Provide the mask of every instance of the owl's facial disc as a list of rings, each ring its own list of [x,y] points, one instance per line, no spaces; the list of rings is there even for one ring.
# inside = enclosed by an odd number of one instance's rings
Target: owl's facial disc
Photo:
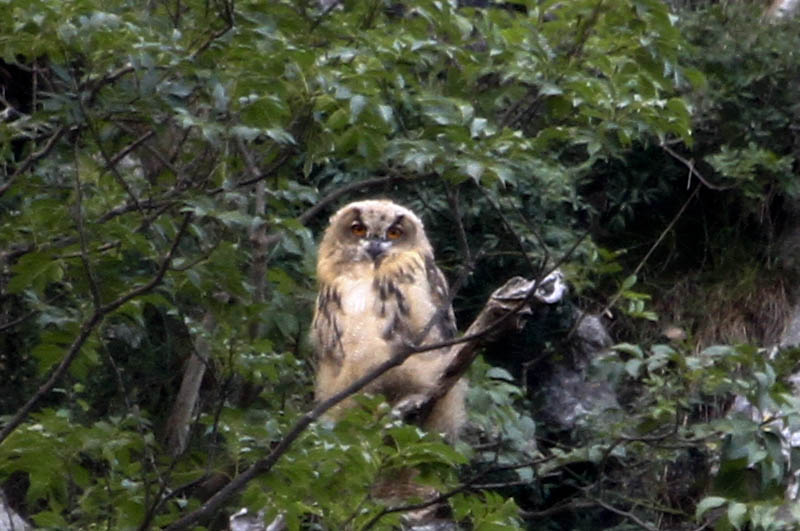
[[[414,242],[415,228],[413,223],[405,212],[399,212],[395,209],[377,208],[370,205],[349,209],[342,216],[340,226],[341,233],[344,241],[351,242],[349,260],[373,262],[377,267],[390,254],[410,246]]]

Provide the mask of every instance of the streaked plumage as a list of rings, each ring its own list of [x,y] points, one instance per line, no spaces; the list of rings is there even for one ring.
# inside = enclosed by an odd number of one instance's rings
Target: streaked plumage
[[[317,355],[316,400],[323,400],[347,386],[371,368],[389,358],[398,346],[415,342],[440,308],[448,304],[448,288],[445,278],[435,263],[432,249],[419,218],[406,208],[386,200],[367,200],[348,204],[333,215],[320,245],[317,269],[319,288],[311,334]],[[402,365],[386,373],[366,389],[371,392],[384,394],[391,404],[431,388],[450,359],[444,349],[415,354]],[[461,381],[451,389],[435,406],[425,426],[454,438],[465,419],[464,406],[465,382]],[[421,344],[429,344],[452,338],[456,331],[452,307],[440,312]]]

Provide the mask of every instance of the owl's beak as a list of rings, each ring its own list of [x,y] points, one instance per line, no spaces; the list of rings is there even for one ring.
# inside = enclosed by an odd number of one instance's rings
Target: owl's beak
[[[374,260],[375,260],[379,257],[386,252],[390,244],[390,242],[377,239],[372,239],[368,241],[365,249],[368,255]]]

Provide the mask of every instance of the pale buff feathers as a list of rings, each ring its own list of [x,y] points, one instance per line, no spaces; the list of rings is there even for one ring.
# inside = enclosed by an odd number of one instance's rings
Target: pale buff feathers
[[[319,289],[311,335],[317,355],[316,398],[322,400],[343,389],[371,368],[389,358],[399,347],[416,341],[440,308],[448,303],[446,281],[434,261],[432,249],[419,218],[409,210],[390,201],[370,200],[348,204],[333,215],[320,245],[317,269]],[[401,366],[391,370],[367,388],[370,392],[383,394],[393,403],[432,388],[449,360],[444,349],[414,355]],[[455,437],[465,418],[464,405],[465,383],[461,382],[437,403],[426,423],[427,428]],[[452,309],[448,307],[420,344],[429,344],[454,337],[455,327]],[[382,238],[388,250],[375,261],[365,250],[368,240]],[[390,242],[385,235],[391,227],[400,228],[403,236]],[[366,237],[358,237],[351,233],[354,224],[362,224],[368,233]]]

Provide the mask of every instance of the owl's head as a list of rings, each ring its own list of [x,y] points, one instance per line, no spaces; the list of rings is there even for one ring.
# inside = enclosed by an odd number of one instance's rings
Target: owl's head
[[[393,253],[416,250],[432,254],[431,246],[426,237],[421,220],[410,210],[388,200],[365,200],[348,204],[334,214],[331,219],[320,246],[320,257],[334,258],[338,262],[352,262],[368,261],[379,263]]]

